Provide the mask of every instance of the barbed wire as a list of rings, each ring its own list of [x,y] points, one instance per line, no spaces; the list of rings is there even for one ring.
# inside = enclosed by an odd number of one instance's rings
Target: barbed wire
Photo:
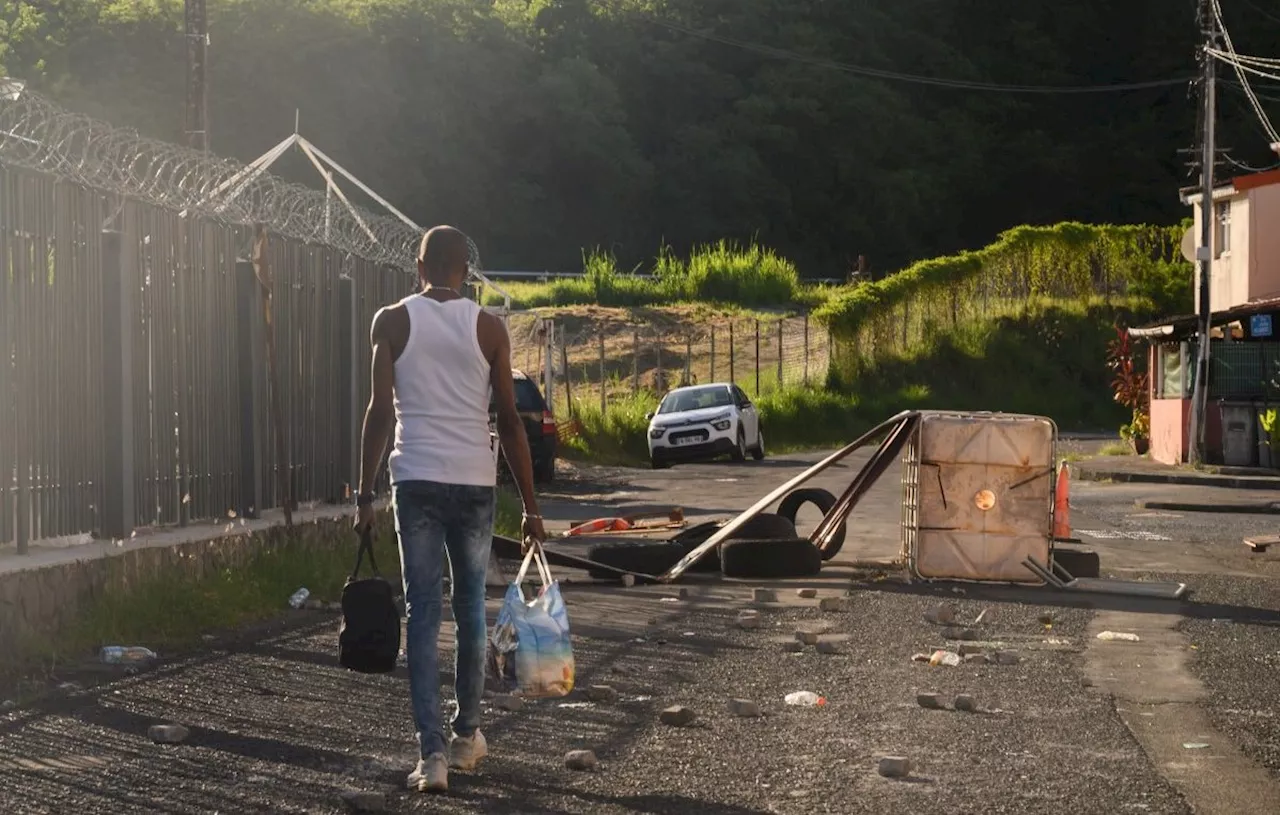
[[[320,244],[375,262],[409,270],[413,268],[422,233],[402,221],[348,205],[321,192],[277,177],[233,160],[139,135],[135,130],[119,128],[80,114],[69,112],[37,93],[25,90],[0,95],[0,163],[47,174],[109,194],[139,201],[194,217],[247,226],[264,225],[271,233],[313,244]],[[481,269],[478,249],[469,239],[469,265],[474,273]]]

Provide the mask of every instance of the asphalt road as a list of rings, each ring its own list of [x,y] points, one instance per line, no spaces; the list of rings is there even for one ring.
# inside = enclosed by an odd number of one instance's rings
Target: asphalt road
[[[752,604],[751,584],[695,581],[681,600],[668,589],[568,582],[566,593],[574,628],[579,687],[607,683],[620,694],[617,702],[591,703],[578,690],[568,699],[531,702],[520,713],[485,709],[492,757],[477,774],[456,775],[447,799],[426,799],[401,790],[414,755],[405,676],[355,676],[335,666],[335,615],[298,611],[261,630],[234,632],[135,676],[63,671],[77,685],[0,714],[0,813],[339,813],[346,789],[381,792],[388,812],[613,813],[897,813],[1192,812],[1229,812],[1243,789],[1226,770],[1252,760],[1264,780],[1251,801],[1280,789],[1280,690],[1274,680],[1280,649],[1280,593],[1273,578],[1278,553],[1249,557],[1238,540],[1276,517],[1154,514],[1137,509],[1134,501],[1178,493],[1178,488],[1076,484],[1072,494],[1072,524],[1101,554],[1107,571],[1177,576],[1205,595],[1196,602],[1150,608],[1138,616],[1184,622],[1167,630],[1139,620],[1144,650],[1095,641],[1099,619],[1120,620],[1133,610],[1030,589],[907,585],[881,573],[840,567],[809,583],[824,597],[849,596],[845,610],[824,612],[794,594],[795,582],[777,584],[779,603],[760,606],[761,629],[741,630],[735,616]],[[807,453],[739,464],[696,464],[660,472],[589,468],[568,472],[544,498],[544,513],[558,529],[569,521],[678,504],[692,517],[733,514],[821,456]],[[896,469],[873,488],[854,515],[844,557],[891,559],[899,549],[900,486]],[[957,643],[923,617],[944,603],[966,622],[987,611],[977,635],[1020,654],[1017,664],[932,667],[911,660],[914,654]],[[1159,689],[1169,680],[1204,688],[1189,697],[1212,723],[1185,735]],[[920,709],[916,693],[973,694],[981,713]],[[822,630],[837,653],[786,651],[797,627]],[[882,779],[874,770],[882,755],[907,755],[917,768],[909,781]],[[192,733],[184,745],[155,745],[146,736],[150,724],[183,723]],[[584,775],[564,769],[563,753],[580,747],[596,751],[601,769]],[[694,727],[673,729],[657,722],[660,709],[684,704],[699,714]],[[829,704],[817,709],[787,707],[782,695],[802,688],[824,694]],[[743,720],[727,711],[733,697],[756,701],[767,715]],[[865,456],[815,482],[838,492]],[[1119,700],[1131,674],[1153,688]],[[1162,722],[1169,734],[1134,732],[1134,721]],[[1172,749],[1176,759],[1152,758],[1152,749]],[[1181,747],[1192,740],[1210,743],[1200,753]]]

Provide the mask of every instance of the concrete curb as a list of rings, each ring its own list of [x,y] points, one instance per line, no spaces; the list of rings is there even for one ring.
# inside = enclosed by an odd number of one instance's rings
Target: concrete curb
[[[1136,505],[1139,509],[1172,511],[1179,512],[1197,512],[1223,514],[1241,514],[1280,515],[1280,503],[1234,504],[1221,504],[1155,501],[1137,501]]]
[[[1105,470],[1073,466],[1072,477],[1082,481],[1107,481],[1125,483],[1143,483],[1198,486],[1234,489],[1274,490],[1280,491],[1280,477],[1272,476],[1231,476],[1196,473],[1173,472],[1169,473]]]

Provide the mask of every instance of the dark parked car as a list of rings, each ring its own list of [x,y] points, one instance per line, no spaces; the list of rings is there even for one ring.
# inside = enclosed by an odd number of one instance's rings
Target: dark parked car
[[[529,443],[535,481],[542,483],[549,482],[554,479],[558,439],[557,423],[536,382],[520,371],[514,369],[513,376],[517,410],[522,418]],[[504,478],[510,478],[504,459],[500,464]],[[496,422],[496,411],[491,404],[491,418]]]

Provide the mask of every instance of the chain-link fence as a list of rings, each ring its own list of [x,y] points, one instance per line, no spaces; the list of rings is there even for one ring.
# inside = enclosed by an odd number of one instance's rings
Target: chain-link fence
[[[763,395],[787,385],[825,385],[831,357],[832,340],[827,330],[807,316],[773,319],[720,319],[683,325],[633,324],[615,321],[544,318],[529,314],[513,314],[508,322],[513,344],[513,365],[538,381],[560,413],[588,407],[606,410],[610,402],[644,393],[659,396],[678,386],[734,381],[751,395]]]

